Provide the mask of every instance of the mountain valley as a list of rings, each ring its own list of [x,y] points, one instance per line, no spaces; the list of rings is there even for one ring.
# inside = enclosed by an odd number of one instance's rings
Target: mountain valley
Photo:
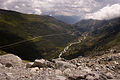
[[[108,20],[98,20],[88,19],[82,20],[74,24],[68,24],[54,18],[55,17],[45,15],[25,14],[13,11],[0,9],[0,80],[108,80],[110,79],[115,80],[120,79],[120,17],[115,18]]]

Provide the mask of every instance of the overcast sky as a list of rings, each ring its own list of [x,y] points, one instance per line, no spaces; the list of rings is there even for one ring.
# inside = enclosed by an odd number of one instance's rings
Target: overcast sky
[[[30,14],[49,15],[56,15],[73,16],[80,16],[82,18],[87,18],[87,19],[89,18],[102,20],[103,19],[108,19],[120,16],[120,0],[0,0],[0,8],[3,9],[9,10],[13,10],[21,12]]]

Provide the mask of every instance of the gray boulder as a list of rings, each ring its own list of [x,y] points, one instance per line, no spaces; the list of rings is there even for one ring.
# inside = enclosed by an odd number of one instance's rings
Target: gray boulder
[[[73,64],[65,61],[55,60],[54,59],[55,66],[56,68],[64,70],[64,69],[69,68],[76,68],[76,65]]]
[[[30,72],[33,73],[40,71],[39,70],[39,68],[37,67],[33,67],[35,68],[30,68]]]
[[[3,66],[0,62],[0,67],[4,67]]]
[[[26,64],[26,68],[31,68],[33,66],[34,62],[30,62]]]
[[[20,57],[19,59],[19,57],[12,54],[6,54],[8,55],[4,55],[0,56],[0,62],[1,64],[6,66],[7,67],[12,67],[15,66],[13,67],[17,66],[21,66],[22,65],[22,61]]]
[[[37,59],[34,61],[34,65],[33,63],[32,67],[36,67],[43,68],[48,67],[49,61],[42,59]]]

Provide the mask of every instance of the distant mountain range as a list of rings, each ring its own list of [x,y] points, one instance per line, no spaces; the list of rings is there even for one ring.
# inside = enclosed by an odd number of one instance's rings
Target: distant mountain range
[[[60,15],[62,16],[59,15],[57,16],[52,16],[55,17],[57,19],[62,21],[68,24],[73,24],[79,21],[80,21],[80,17],[78,16],[64,16]]]

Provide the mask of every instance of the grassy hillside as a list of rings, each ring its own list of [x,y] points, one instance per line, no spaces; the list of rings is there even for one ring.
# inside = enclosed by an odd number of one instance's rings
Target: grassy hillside
[[[70,25],[66,24],[60,21],[55,19],[55,18],[48,16],[42,16],[29,14],[24,14],[12,11],[8,11],[0,9],[0,46],[2,46],[16,42],[23,40],[28,40],[37,36],[41,36],[53,34],[69,33],[73,31],[75,29]],[[37,58],[44,58],[48,59],[53,58],[58,56],[60,50],[66,45],[74,39],[75,39],[75,37],[69,34],[64,34],[62,35],[61,35],[38,38],[34,40],[26,42],[21,44],[8,47],[2,48],[0,49],[5,51],[11,53],[13,53],[23,58],[24,59],[33,60]]]
[[[120,47],[119,44],[120,46],[120,18],[114,18],[116,19],[112,19],[105,22],[107,23],[103,24],[99,24],[102,25],[97,27],[100,27],[93,31],[90,30],[86,40],[82,41],[82,43],[81,44],[73,45],[66,54],[65,54],[62,56],[68,59],[74,58],[80,56],[91,56],[100,55],[104,54],[104,52],[111,48],[112,48],[116,47],[119,51]]]
[[[81,32],[85,32],[94,31],[101,27],[101,26],[106,24],[109,23],[105,20],[97,20],[89,19],[85,19],[87,20],[82,20],[74,24],[74,25],[78,31],[79,30]]]

